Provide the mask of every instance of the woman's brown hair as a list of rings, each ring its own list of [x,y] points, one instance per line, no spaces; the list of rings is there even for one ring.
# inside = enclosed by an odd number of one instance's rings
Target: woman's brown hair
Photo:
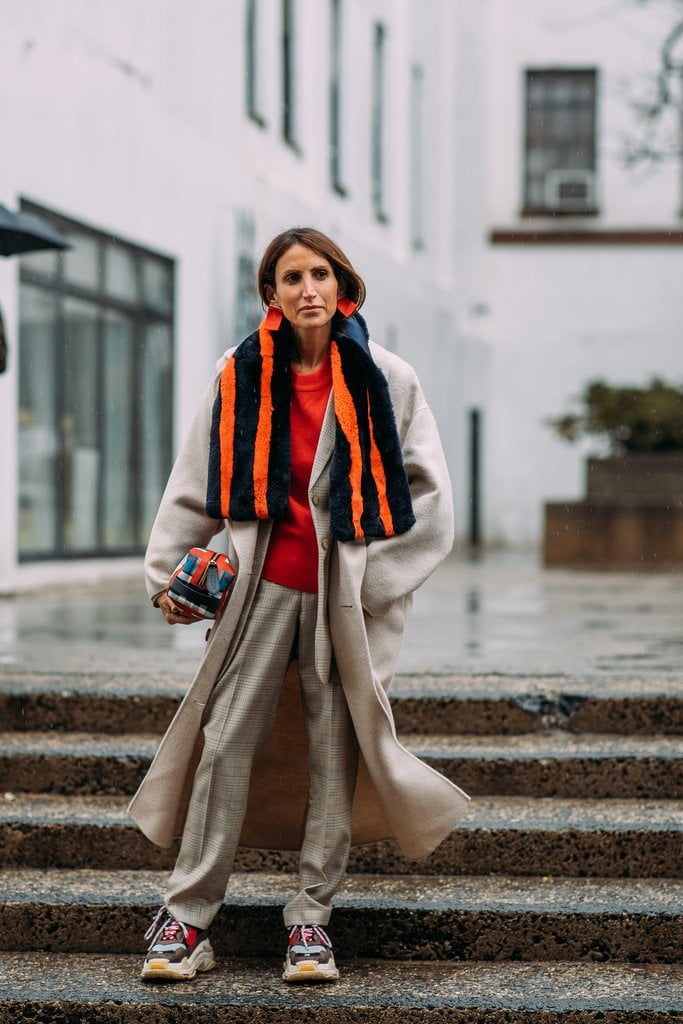
[[[332,267],[343,295],[355,302],[358,308],[363,304],[366,294],[365,284],[340,247],[330,238],[316,229],[307,227],[289,228],[275,237],[266,248],[260,263],[257,276],[258,290],[264,305],[268,305],[269,301],[267,288],[275,288],[275,273],[277,262],[292,246],[299,244],[310,249],[326,259]]]

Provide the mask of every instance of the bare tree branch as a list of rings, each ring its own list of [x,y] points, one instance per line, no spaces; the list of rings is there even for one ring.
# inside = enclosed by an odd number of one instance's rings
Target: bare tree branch
[[[683,20],[683,0],[675,0],[673,6],[681,12],[675,15],[678,19],[662,41],[659,51],[658,66],[653,78],[654,89],[652,96],[631,101],[632,108],[641,124],[641,129],[623,139],[622,160],[629,169],[644,164],[657,164],[683,156],[683,44]],[[640,7],[652,6],[652,0],[633,0]]]

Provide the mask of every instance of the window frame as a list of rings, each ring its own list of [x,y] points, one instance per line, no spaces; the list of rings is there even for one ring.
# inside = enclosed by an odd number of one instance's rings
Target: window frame
[[[340,197],[348,196],[348,191],[343,182],[342,169],[342,118],[343,114],[342,99],[342,85],[343,81],[342,66],[343,38],[343,0],[330,0],[329,12],[330,16],[330,75],[329,98],[329,171],[331,187]]]
[[[80,300],[97,308],[96,343],[96,380],[97,392],[96,425],[97,451],[103,451],[104,419],[102,412],[104,351],[103,340],[108,313],[121,314],[132,324],[133,356],[130,368],[132,384],[146,332],[152,326],[168,328],[171,359],[169,375],[169,401],[163,410],[168,447],[161,475],[166,479],[173,465],[173,397],[175,386],[175,261],[157,251],[135,244],[22,198],[19,208],[43,217],[68,236],[70,231],[94,241],[98,250],[99,265],[103,267],[107,246],[114,244],[131,255],[135,262],[138,297],[136,302],[117,297],[105,290],[103,273],[98,273],[97,286],[79,284],[66,278],[64,253],[55,253],[56,273],[46,273],[20,264],[19,284],[38,289],[52,297],[55,307],[55,334],[57,350],[63,350],[65,345],[66,307],[70,300]],[[96,546],[86,548],[66,547],[67,488],[61,472],[61,460],[57,455],[54,460],[55,508],[55,541],[53,550],[20,549],[17,537],[18,560],[21,564],[42,561],[130,557],[144,554],[146,541],[114,547],[104,545],[104,474],[99,478],[96,501]],[[139,441],[141,425],[138,406],[131,427],[129,476],[136,482],[129,496],[133,537],[138,537],[143,523],[144,490],[140,476],[143,457]],[[164,311],[144,302],[142,283],[143,262],[147,259],[163,263],[170,272],[170,292],[168,310]],[[63,375],[58,373],[55,382],[57,420],[66,413]]]
[[[382,224],[386,224],[390,221],[386,211],[386,184],[384,152],[386,113],[386,65],[387,30],[384,22],[376,21],[373,26],[372,40],[371,127],[371,149],[370,153],[371,173],[371,189],[372,207],[377,221]]]
[[[425,249],[425,218],[424,173],[425,168],[424,153],[425,106],[424,99],[425,70],[423,64],[413,63],[411,67],[410,120],[410,144],[411,148],[410,169],[410,237],[412,249],[419,252]]]
[[[282,0],[281,7],[281,13],[282,21],[281,25],[282,121],[282,139],[299,156],[301,151],[298,141],[297,106],[297,87],[296,72],[297,68],[296,53],[296,0]]]
[[[522,198],[521,217],[594,217],[600,212],[597,194],[598,170],[598,130],[599,70],[595,67],[527,67],[524,72],[524,128],[522,158]],[[582,140],[587,141],[585,148],[589,152],[588,166],[574,167],[564,165],[559,161],[544,171],[544,177],[566,171],[570,177],[574,171],[577,179],[584,177],[593,184],[592,198],[582,206],[580,201],[552,204],[543,199],[540,203],[533,200],[532,193],[540,175],[536,174],[530,166],[530,157],[534,151],[540,152],[544,147],[533,139],[532,115],[540,110],[544,115],[542,120],[551,124],[544,137],[546,149],[552,152],[553,134],[550,111],[567,109],[571,112],[588,113],[592,122],[590,135],[582,135],[578,130],[568,137],[570,141],[563,144],[565,148],[575,145]],[[590,84],[590,94],[587,102],[582,103],[579,95],[581,84],[565,107],[546,105],[533,111],[530,96],[532,82],[542,78],[547,84],[573,81],[579,83],[583,79],[586,87]]]
[[[247,0],[245,24],[245,89],[246,109],[249,118],[261,128],[267,128],[267,122],[260,109],[258,64],[259,50],[259,15],[258,0]]]

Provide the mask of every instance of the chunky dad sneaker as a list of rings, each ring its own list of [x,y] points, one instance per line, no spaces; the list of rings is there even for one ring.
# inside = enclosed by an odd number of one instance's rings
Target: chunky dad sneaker
[[[191,980],[198,971],[207,971],[217,966],[207,932],[182,923],[171,916],[165,907],[161,907],[152,924],[145,934],[144,938],[151,941],[141,973],[142,980]]]
[[[287,982],[302,982],[337,981],[340,976],[335,964],[331,942],[323,927],[316,925],[295,926],[290,929],[288,948],[282,978]]]

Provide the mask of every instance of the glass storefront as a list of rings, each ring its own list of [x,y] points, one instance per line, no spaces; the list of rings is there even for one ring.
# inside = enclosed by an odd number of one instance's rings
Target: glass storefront
[[[42,252],[21,256],[19,377],[19,560],[142,553],[170,469],[172,453],[173,313],[174,268],[172,261],[33,207],[26,207],[49,218],[73,246],[63,253]]]

